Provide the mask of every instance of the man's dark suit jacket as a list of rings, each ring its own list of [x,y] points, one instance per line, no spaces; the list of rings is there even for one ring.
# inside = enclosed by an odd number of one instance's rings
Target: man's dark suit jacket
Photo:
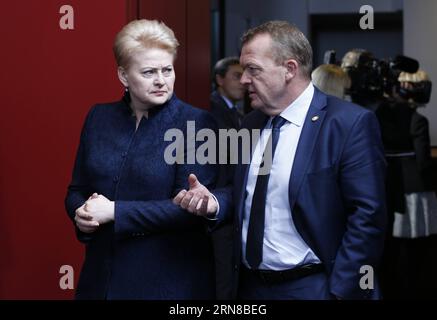
[[[230,299],[232,296],[232,252],[233,241],[232,236],[232,223],[228,223],[215,229],[212,233],[212,237],[215,255],[216,279],[216,295],[218,299],[223,300]],[[240,126],[241,117],[236,110],[231,110],[218,92],[214,91],[210,96],[210,102],[211,112],[217,123],[219,129],[234,129],[238,130]],[[233,153],[237,150],[230,150],[229,143],[225,145],[220,146],[219,152],[223,152],[226,149],[228,153],[228,163],[219,166],[219,175],[217,185],[219,187],[227,186],[232,182],[235,165],[229,164],[230,158],[230,153]]]
[[[386,222],[385,193],[384,179],[386,166],[378,123],[373,113],[358,106],[331,96],[326,95],[315,88],[315,92],[300,137],[290,178],[288,198],[294,223],[299,233],[307,244],[320,259],[325,267],[329,279],[330,293],[344,299],[375,299],[380,297],[376,274],[383,248]],[[238,163],[232,188],[224,188],[214,193],[220,203],[219,222],[234,216],[234,277],[233,296],[237,294],[238,277],[241,260],[241,229],[249,164]],[[250,129],[262,129],[269,118],[257,110],[245,117],[242,127]],[[366,266],[371,266],[375,272],[373,280],[374,289],[360,288],[360,281],[363,276],[370,275]]]
[[[216,120],[219,128],[224,129],[229,129],[233,128],[237,129],[239,128],[242,117],[237,110],[230,109],[224,100],[218,92],[214,91],[210,96],[210,100],[211,112]]]
[[[167,103],[150,111],[148,119],[143,118],[136,131],[136,119],[126,101],[96,105],[90,110],[83,128],[72,179],[65,202],[69,217],[73,219],[77,208],[81,206],[92,193],[96,192],[115,202],[115,222],[100,226],[93,234],[85,234],[76,229],[79,240],[86,244],[86,254],[76,294],[77,299],[210,299],[215,297],[214,270],[212,247],[209,238],[205,232],[205,219],[191,214],[172,203],[172,198],[183,188],[188,189],[187,175],[194,173],[203,182],[212,188],[216,178],[216,167],[212,165],[182,164],[167,164],[164,159],[164,150],[174,141],[164,141],[164,133],[170,129],[180,129],[186,138],[187,121],[195,121],[196,129],[209,128],[215,129],[214,121],[209,113],[190,106],[173,96]]]

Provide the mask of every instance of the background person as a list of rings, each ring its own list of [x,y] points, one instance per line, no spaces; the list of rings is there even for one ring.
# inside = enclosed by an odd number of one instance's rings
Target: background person
[[[228,57],[220,60],[215,64],[214,71],[214,77],[215,89],[211,94],[210,98],[211,106],[211,111],[215,119],[217,120],[219,128],[226,129],[234,128],[238,129],[241,124],[243,113],[239,109],[237,103],[243,100],[245,92],[245,88],[240,82],[240,80],[243,70],[239,63],[238,57]]]
[[[228,57],[220,60],[215,64],[214,71],[214,78],[215,90],[211,93],[210,102],[211,112],[217,122],[219,129],[239,129],[243,116],[243,112],[239,110],[238,102],[242,101],[245,93],[245,89],[240,80],[243,70],[240,65],[238,57]],[[232,237],[233,233],[232,224],[228,223],[216,228],[212,233],[212,237],[215,255],[216,277],[216,286],[217,298],[223,300],[232,298],[232,283],[231,278],[232,272],[232,249],[233,241]],[[232,154],[237,150],[231,150],[230,145],[227,140],[226,143],[220,146],[219,153],[226,152],[227,163],[219,165],[219,175],[217,185],[219,187],[227,186],[231,182],[235,166],[230,163]]]
[[[314,69],[311,75],[313,85],[326,94],[332,95],[341,99],[344,99],[345,95],[345,90],[349,88],[351,84],[350,78],[344,70],[339,66],[332,64],[323,64]]]
[[[400,72],[398,79],[398,85],[393,91],[392,98],[387,100],[375,111],[379,121],[388,165],[387,184],[387,203],[390,225],[388,230],[384,260],[384,267],[382,277],[384,294],[387,299],[396,298],[420,298],[432,295],[430,278],[434,272],[430,263],[433,253],[431,249],[430,235],[437,234],[437,201],[432,182],[432,163],[428,121],[424,116],[417,112],[417,108],[424,105],[428,102],[430,94],[430,83],[428,75],[423,70],[419,70],[415,73]],[[425,89],[429,84],[429,92]]]

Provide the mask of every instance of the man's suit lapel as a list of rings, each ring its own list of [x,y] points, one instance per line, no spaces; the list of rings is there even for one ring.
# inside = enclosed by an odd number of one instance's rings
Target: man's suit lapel
[[[298,144],[289,181],[289,201],[291,210],[293,210],[301,184],[306,173],[315,146],[318,140],[318,134],[324,120],[326,112],[324,109],[327,103],[325,94],[322,93],[315,87],[314,95],[307,114]]]
[[[252,111],[254,112],[253,116],[246,122],[248,123],[243,123],[243,127],[249,130],[251,142],[250,151],[250,160],[249,164],[242,163],[238,166],[237,171],[236,181],[234,183],[236,193],[234,199],[237,199],[236,204],[236,211],[238,215],[240,226],[242,222],[244,203],[246,198],[245,195],[246,188],[248,176],[248,172],[252,158],[253,154],[252,153],[254,150],[258,141],[259,140],[252,140],[252,129],[258,129],[262,130],[266,124],[269,117],[262,113],[258,111]],[[241,140],[239,146],[239,156],[242,157],[242,151]]]

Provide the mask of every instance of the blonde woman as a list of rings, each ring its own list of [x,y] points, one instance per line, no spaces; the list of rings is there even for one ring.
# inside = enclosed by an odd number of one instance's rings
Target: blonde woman
[[[66,209],[76,228],[78,239],[86,244],[86,254],[76,294],[77,299],[209,299],[214,297],[214,268],[211,246],[204,227],[205,218],[194,216],[172,203],[171,199],[179,190],[188,188],[187,175],[192,172],[212,186],[216,178],[215,166],[208,164],[167,163],[164,156],[165,150],[172,141],[165,141],[164,136],[167,130],[178,129],[185,134],[188,121],[195,121],[196,131],[205,128],[215,129],[215,122],[210,115],[179,100],[174,93],[175,72],[174,67],[178,43],[173,31],[160,21],[138,20],[128,24],[117,35],[113,47],[118,69],[118,76],[125,89],[125,95],[121,100],[113,103],[95,105],[88,114],[82,132],[72,178],[66,198]]]
[[[331,64],[322,64],[313,71],[311,75],[313,84],[323,92],[326,94],[332,95],[337,97],[343,99],[345,94],[345,90],[349,88],[351,84],[350,78],[344,70],[339,66]]]

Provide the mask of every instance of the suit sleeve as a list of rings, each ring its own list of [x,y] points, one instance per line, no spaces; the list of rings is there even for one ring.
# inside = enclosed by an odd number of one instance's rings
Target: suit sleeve
[[[233,200],[232,191],[233,189],[231,185],[217,189],[211,191],[216,198],[219,206],[219,210],[217,214],[216,219],[212,220],[208,220],[208,232],[212,232],[224,224],[232,221],[233,215],[232,217],[233,209]]]
[[[65,207],[69,217],[74,225],[78,240],[84,243],[88,242],[93,238],[93,234],[85,233],[79,230],[75,224],[74,218],[76,209],[83,205],[92,193],[89,180],[85,168],[84,163],[86,156],[86,143],[88,134],[92,121],[93,116],[95,111],[95,107],[90,110],[87,116],[81,132],[80,141],[76,156],[75,162],[73,170],[71,183],[69,184],[67,194],[65,200]]]
[[[387,217],[385,205],[385,160],[378,123],[374,114],[366,111],[359,116],[354,124],[346,141],[341,158],[339,170],[339,181],[347,214],[346,230],[343,237],[342,242],[337,254],[330,279],[330,285],[331,293],[341,298],[350,299],[365,299],[374,297],[375,290],[360,286],[360,279],[365,275],[361,271],[363,266],[371,266],[375,272],[373,280],[376,284],[376,275],[383,249]]]
[[[132,236],[138,233],[144,234],[160,232],[171,229],[187,229],[201,227],[205,227],[206,219],[194,215],[172,203],[172,199],[148,201],[115,201],[115,224],[114,228],[115,232],[118,237],[127,237]],[[194,173],[198,178],[200,182],[210,189],[214,188],[217,176],[217,167],[215,163],[199,164],[196,159],[195,164],[188,164],[185,157],[184,164],[177,164],[173,197],[182,189],[188,189],[188,177],[190,173]],[[201,129],[208,128],[216,132],[216,127],[215,122],[211,115],[203,111],[200,116],[196,117],[196,132]],[[203,143],[196,141],[196,149]]]

